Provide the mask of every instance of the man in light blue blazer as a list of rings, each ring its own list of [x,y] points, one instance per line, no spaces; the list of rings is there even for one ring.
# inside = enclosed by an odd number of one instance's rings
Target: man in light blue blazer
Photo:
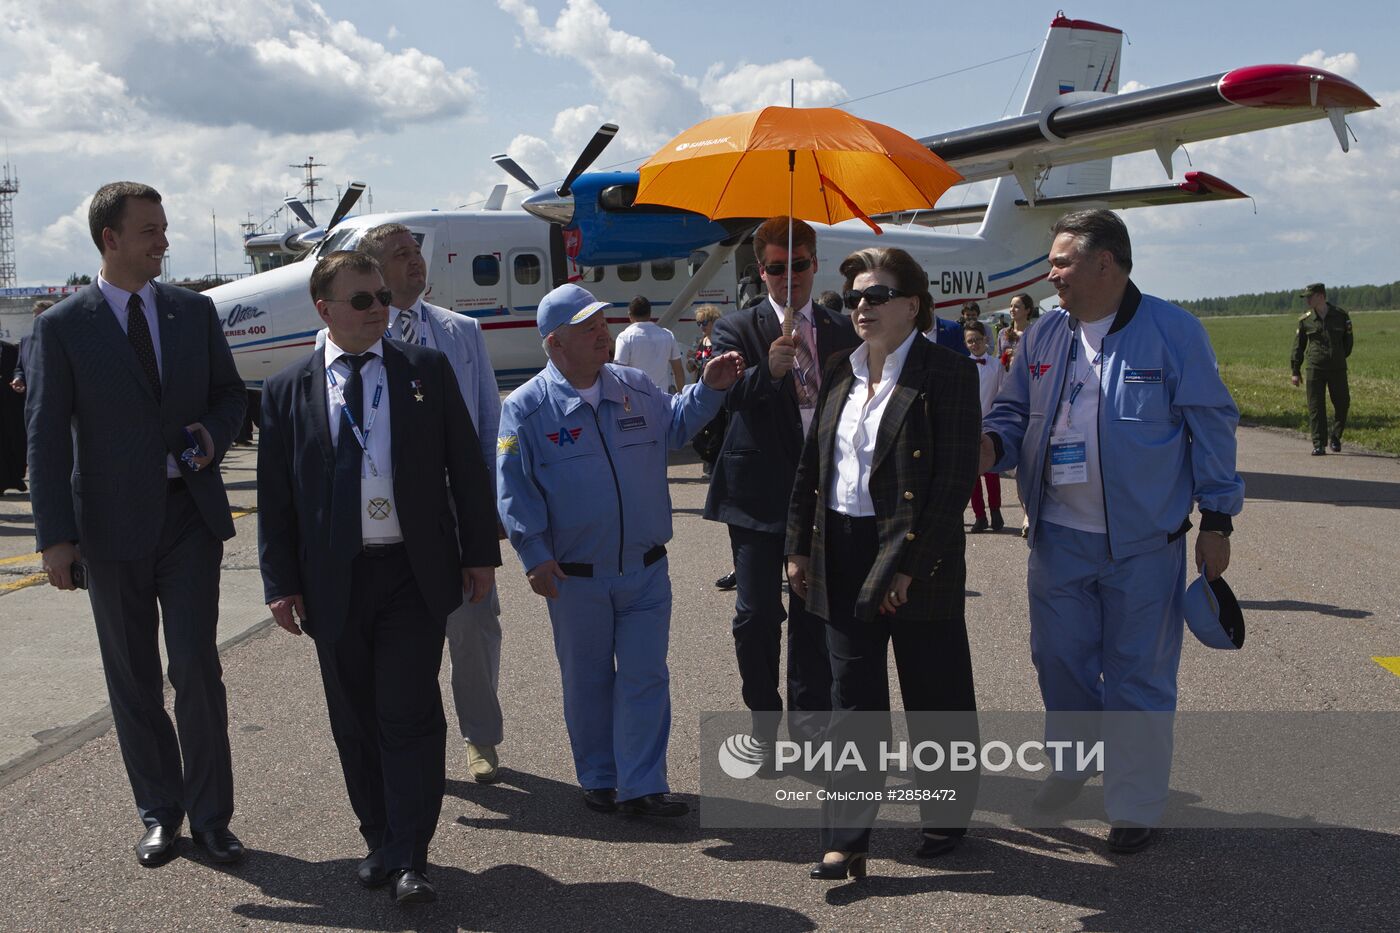
[[[429,304],[422,297],[427,284],[427,267],[417,238],[404,225],[391,223],[368,229],[358,247],[378,259],[386,285],[393,294],[389,337],[437,349],[448,357],[480,439],[483,457],[495,478],[495,440],[501,412],[500,396],[480,325],[474,318]],[[498,599],[494,589],[490,599],[474,604],[467,601],[447,619],[447,636],[452,666],[453,698],[472,776],[479,783],[493,783],[498,777],[497,747],[503,739],[503,719],[498,697],[501,640]]]

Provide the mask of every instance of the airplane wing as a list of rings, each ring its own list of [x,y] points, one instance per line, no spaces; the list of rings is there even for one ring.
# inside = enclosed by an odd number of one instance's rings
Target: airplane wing
[[[1034,191],[1033,177],[1049,167],[1155,149],[1171,176],[1170,155],[1181,144],[1329,117],[1344,150],[1350,148],[1344,116],[1380,105],[1355,83],[1321,69],[1292,65],[1259,65],[1149,89],[1048,106],[1040,111],[918,140],[960,172],[970,182],[1015,174],[1025,191]]]
[[[1118,189],[1094,193],[1037,199],[1035,206],[1065,211],[1094,207],[1118,210],[1129,208],[1247,198],[1247,194],[1215,176],[1199,171],[1188,171],[1183,182],[1165,185]],[[881,215],[871,218],[881,223],[938,227],[959,224],[980,224],[988,205],[981,203],[951,208]],[[1030,206],[1025,199],[1017,199],[1016,204],[1022,207]]]

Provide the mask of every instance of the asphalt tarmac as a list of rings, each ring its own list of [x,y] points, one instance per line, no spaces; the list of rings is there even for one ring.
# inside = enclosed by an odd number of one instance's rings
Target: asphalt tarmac
[[[580,803],[562,719],[559,677],[543,602],[530,593],[513,553],[499,574],[505,636],[500,695],[506,718],[502,782],[490,787],[470,782],[459,742],[450,736],[447,795],[430,858],[438,903],[400,910],[384,892],[360,889],[352,874],[363,849],[345,796],[311,643],[267,626],[256,587],[256,515],[240,517],[225,553],[224,656],[238,808],[232,827],[252,851],[232,869],[213,865],[184,838],[180,858],[154,871],[139,867],[130,849],[140,832],[114,735],[106,727],[100,667],[92,663],[91,617],[83,599],[35,584],[28,502],[11,494],[0,501],[0,909],[3,930],[199,930],[268,929],[581,930],[1237,930],[1394,929],[1400,913],[1400,830],[1167,830],[1142,854],[1113,856],[1104,847],[1106,828],[979,828],[955,854],[926,863],[913,857],[913,829],[876,830],[868,880],[835,884],[806,878],[820,851],[812,831],[702,829],[697,815],[661,822],[595,814]],[[1228,576],[1248,615],[1249,640],[1242,653],[1210,652],[1187,637],[1180,678],[1183,710],[1400,710],[1400,461],[1354,451],[1312,459],[1305,439],[1242,428],[1240,463],[1249,491]],[[669,469],[676,524],[669,560],[675,595],[670,652],[674,720],[669,771],[674,790],[697,806],[700,712],[742,709],[729,626],[733,599],[712,586],[729,565],[726,529],[699,518],[706,486],[697,463],[681,455]],[[968,615],[980,705],[983,710],[1040,709],[1027,642],[1024,544],[1010,481],[1005,481],[1007,532],[969,537]],[[236,450],[225,466],[236,512],[256,507],[251,450]],[[1376,774],[1376,782],[1400,783],[1400,774]]]

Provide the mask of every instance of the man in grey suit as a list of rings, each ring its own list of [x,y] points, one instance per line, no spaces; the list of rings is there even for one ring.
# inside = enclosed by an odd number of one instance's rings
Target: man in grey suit
[[[227,827],[234,809],[225,691],[215,638],[223,542],[235,533],[218,465],[242,419],[247,398],[211,300],[196,293],[155,282],[168,246],[166,219],[158,192],[143,184],[116,182],[99,188],[89,207],[90,232],[103,258],[98,281],[36,318],[26,373],[28,444],[37,545],[51,584],[66,591],[87,584],[118,738],[145,832],[135,847],[140,863],[151,868],[172,858],[181,823],[188,814],[194,840],[218,862],[237,861],[244,848]],[[175,699],[175,727],[165,712],[158,631],[162,619]]]
[[[501,412],[500,396],[479,323],[473,318],[428,303],[421,298],[427,285],[427,268],[418,239],[403,225],[389,222],[367,230],[357,247],[378,260],[385,283],[394,296],[389,315],[390,338],[439,350],[447,356],[479,437],[483,457],[493,473],[493,496],[496,461],[495,440]],[[466,601],[448,616],[446,632],[451,661],[454,704],[468,757],[468,769],[478,783],[494,783],[500,774],[497,747],[503,739],[503,717],[498,698],[498,688],[502,637],[499,600],[494,588],[489,598],[476,603]]]

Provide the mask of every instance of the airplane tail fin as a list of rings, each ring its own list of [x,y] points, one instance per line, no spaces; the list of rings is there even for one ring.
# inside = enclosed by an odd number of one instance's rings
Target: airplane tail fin
[[[1118,90],[1123,35],[1118,29],[1083,20],[1071,20],[1060,14],[1051,24],[1020,113],[1037,114],[1060,104],[1115,94]],[[1111,178],[1111,158],[1050,168],[1048,172],[1035,165],[1017,165],[1014,173],[998,178],[979,232],[980,237],[998,242],[1019,255],[1018,240],[1041,242],[1045,232],[1038,222],[1026,223],[1026,217],[1018,217],[1017,200],[1029,200],[1023,188],[1030,187],[1035,198],[1069,196],[1109,190]],[[1040,131],[1049,132],[1043,119]]]

